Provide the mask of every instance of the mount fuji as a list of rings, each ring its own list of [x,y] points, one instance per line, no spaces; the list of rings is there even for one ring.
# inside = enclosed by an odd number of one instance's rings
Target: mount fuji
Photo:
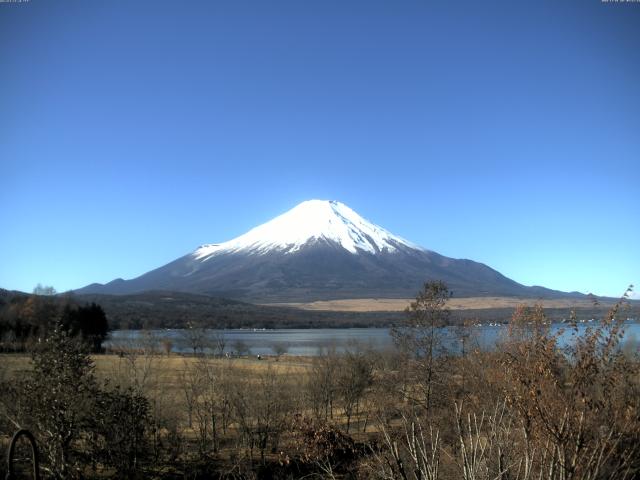
[[[525,287],[483,264],[469,260],[449,258],[416,245],[363,218],[343,203],[335,201],[309,200],[236,238],[223,243],[203,245],[192,252],[168,264],[130,280],[117,279],[106,284],[92,284],[76,291],[81,294],[129,294],[154,290],[175,291],[220,296],[256,302],[291,302],[359,298],[412,298],[426,280],[436,279],[445,281],[456,297],[483,296],[511,296],[543,298],[565,297],[569,294],[540,287]]]

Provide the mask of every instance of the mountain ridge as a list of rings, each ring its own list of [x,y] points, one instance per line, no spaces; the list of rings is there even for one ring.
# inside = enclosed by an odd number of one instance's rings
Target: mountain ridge
[[[335,201],[311,200],[302,203],[281,215],[227,242],[207,244],[169,263],[130,280],[116,279],[106,284],[92,284],[80,289],[76,293],[130,294],[153,290],[167,290],[219,296],[254,302],[276,302],[322,300],[362,297],[399,298],[413,297],[426,280],[444,280],[456,296],[516,296],[550,298],[582,295],[522,285],[484,264],[467,259],[453,259],[416,245],[363,218],[344,204]]]

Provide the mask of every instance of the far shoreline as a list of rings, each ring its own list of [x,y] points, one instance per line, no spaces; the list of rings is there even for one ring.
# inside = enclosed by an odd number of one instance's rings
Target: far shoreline
[[[598,298],[597,303],[589,297],[581,298],[570,298],[542,299],[519,297],[505,297],[491,296],[489,297],[452,297],[447,304],[448,308],[453,311],[501,309],[506,308],[513,308],[523,304],[533,305],[538,304],[542,305],[544,309],[573,308],[580,309],[591,308],[595,306],[606,307],[612,306],[620,299],[610,298]],[[272,307],[286,307],[309,311],[354,312],[370,313],[377,312],[381,313],[390,312],[396,313],[404,311],[415,299],[409,298],[356,298],[352,299],[321,300],[306,302],[289,302],[257,303],[257,305]]]

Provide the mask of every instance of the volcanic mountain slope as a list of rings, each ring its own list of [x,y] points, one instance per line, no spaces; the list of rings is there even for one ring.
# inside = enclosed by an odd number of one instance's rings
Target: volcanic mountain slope
[[[437,279],[445,281],[456,296],[512,296],[553,298],[569,294],[538,287],[525,287],[483,264],[469,260],[449,258],[415,245],[364,219],[344,204],[334,201],[310,200],[226,243],[203,245],[194,251],[166,265],[130,280],[117,279],[105,285],[93,284],[76,291],[80,293],[127,294],[153,290],[176,291],[213,295],[259,302],[286,302],[351,298],[408,298],[414,296],[426,280]]]

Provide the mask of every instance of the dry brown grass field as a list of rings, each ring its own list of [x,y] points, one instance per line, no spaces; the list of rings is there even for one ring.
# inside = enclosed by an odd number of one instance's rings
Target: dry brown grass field
[[[292,397],[300,393],[311,369],[313,359],[305,357],[280,356],[227,358],[136,352],[130,351],[122,355],[113,353],[91,356],[95,366],[95,375],[100,383],[129,388],[142,393],[149,401],[154,418],[161,426],[161,435],[170,435],[167,429],[175,429],[187,448],[195,452],[202,433],[199,415],[203,415],[203,403],[207,401],[206,371],[215,377],[212,393],[219,402],[223,381],[227,384],[225,394],[232,396],[236,394],[252,397],[268,383],[275,382],[279,390]],[[0,355],[0,380],[9,381],[23,377],[32,369],[31,355],[25,353]],[[241,434],[241,426],[231,420],[224,434],[219,433],[217,457],[226,463],[238,453],[237,439]],[[11,432],[0,432],[0,447],[6,448]],[[272,461],[277,461],[278,453],[268,451],[266,456]],[[335,420],[337,424],[345,423],[337,410]],[[194,396],[193,404],[189,407],[189,395]],[[274,396],[274,392],[270,391],[267,396]],[[295,407],[298,412],[304,409]]]
[[[362,298],[364,299],[347,299],[309,302],[305,303],[277,303],[268,305],[294,307],[306,310],[359,312],[394,311],[403,311],[415,299]],[[521,304],[531,303],[531,299],[512,297],[471,297],[467,298],[451,298],[447,305],[452,310],[465,310],[507,308],[514,308]],[[542,300],[536,301],[544,308],[589,308],[593,306],[593,300],[586,298],[584,299],[562,299]],[[602,306],[612,306],[616,301],[601,301]]]
[[[182,392],[182,375],[203,361],[213,368],[231,367],[235,375],[239,375],[250,381],[271,370],[279,376],[296,384],[312,367],[312,359],[307,357],[290,356],[284,355],[279,358],[267,356],[260,359],[252,357],[235,358],[231,359],[223,358],[185,356],[173,354],[138,355],[134,357],[123,357],[116,354],[92,355],[95,366],[95,372],[98,379],[124,385],[134,380],[132,376],[137,372],[138,376],[145,375],[146,388],[166,399],[172,399],[181,402]],[[3,371],[6,379],[17,378],[31,369],[31,358],[29,354],[20,353],[0,355]]]

